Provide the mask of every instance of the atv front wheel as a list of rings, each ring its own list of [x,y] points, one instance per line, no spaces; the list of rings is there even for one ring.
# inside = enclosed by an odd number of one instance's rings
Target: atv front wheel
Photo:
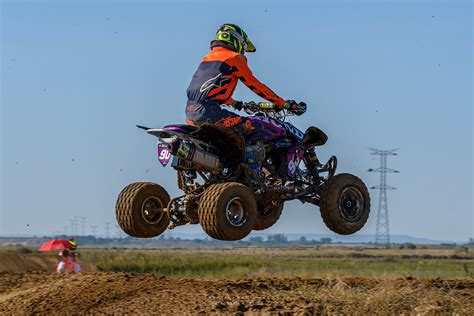
[[[219,240],[239,240],[247,236],[253,228],[256,217],[256,209],[257,209],[255,197],[252,191],[247,187],[239,183],[231,182],[227,183],[222,183],[211,185],[203,194],[200,199],[198,211],[199,220],[205,232],[210,236]]]
[[[320,201],[320,209],[321,215],[327,227],[336,233],[343,235],[347,235],[355,233],[363,227],[367,220],[370,212],[370,197],[367,188],[360,178],[350,174],[345,173],[333,176],[323,185]]]
[[[164,211],[171,199],[165,189],[158,184],[146,182],[137,182],[129,185],[124,188],[119,195],[116,204],[116,218],[118,223],[124,232],[133,237],[144,238],[150,238],[158,236],[166,230],[170,222],[168,213]]]
[[[284,203],[280,203],[269,206],[259,204],[257,204],[258,208],[256,220],[253,229],[256,230],[263,230],[268,228],[272,226],[277,222],[281,215],[284,207]]]

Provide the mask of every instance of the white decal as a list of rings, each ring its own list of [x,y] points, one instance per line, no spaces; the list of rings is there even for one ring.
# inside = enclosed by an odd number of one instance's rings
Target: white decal
[[[200,88],[200,92],[203,92],[212,88],[213,87],[222,87],[223,84],[231,80],[227,77],[222,77],[222,73],[219,73],[218,75],[204,82]]]
[[[160,160],[169,159],[170,159],[171,154],[168,149],[163,149],[160,153],[159,158]]]
[[[302,132],[291,124],[287,122],[284,123],[287,129],[292,133],[301,141],[304,137],[304,133]]]
[[[289,170],[288,174],[291,176],[293,176],[296,171],[297,165],[293,159],[292,158],[288,164],[288,172]]]
[[[281,128],[281,124],[277,121],[271,118],[267,117],[258,117],[258,119],[262,121],[270,124],[276,127]]]

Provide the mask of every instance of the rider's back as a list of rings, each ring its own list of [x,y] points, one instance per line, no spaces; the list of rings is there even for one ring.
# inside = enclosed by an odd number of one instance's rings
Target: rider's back
[[[193,104],[210,103],[223,104],[231,98],[237,84],[238,79],[236,72],[240,69],[239,64],[245,61],[243,56],[231,50],[221,47],[214,47],[202,60],[195,73],[187,90],[188,102]]]

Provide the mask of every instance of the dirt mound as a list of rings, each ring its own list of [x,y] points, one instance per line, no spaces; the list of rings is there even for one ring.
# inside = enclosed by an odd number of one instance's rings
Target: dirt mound
[[[283,312],[321,314],[374,314],[427,313],[474,314],[474,280],[421,280],[411,279],[381,280],[362,278],[330,279],[295,279],[216,280],[170,279],[149,274],[97,272],[99,273],[62,274],[38,272],[26,273],[13,273],[1,272],[0,277],[0,314],[49,314],[53,313],[70,314],[98,313],[117,314],[157,314],[210,313],[214,312],[235,313]]]
[[[28,254],[6,253],[0,253],[0,272],[4,271],[9,272],[43,271],[47,271],[51,272],[55,271],[58,262],[57,257],[53,254]],[[96,267],[92,264],[86,263],[81,262],[81,267],[83,271],[88,272],[94,272],[98,271]]]

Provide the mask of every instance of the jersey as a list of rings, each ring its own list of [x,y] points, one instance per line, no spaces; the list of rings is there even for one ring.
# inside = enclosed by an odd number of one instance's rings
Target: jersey
[[[280,106],[284,107],[285,101],[257,79],[252,73],[248,66],[246,57],[225,47],[214,47],[202,60],[197,70],[193,76],[190,84],[187,90],[188,104],[221,104],[232,105],[234,102],[232,95],[239,80],[259,96]]]

